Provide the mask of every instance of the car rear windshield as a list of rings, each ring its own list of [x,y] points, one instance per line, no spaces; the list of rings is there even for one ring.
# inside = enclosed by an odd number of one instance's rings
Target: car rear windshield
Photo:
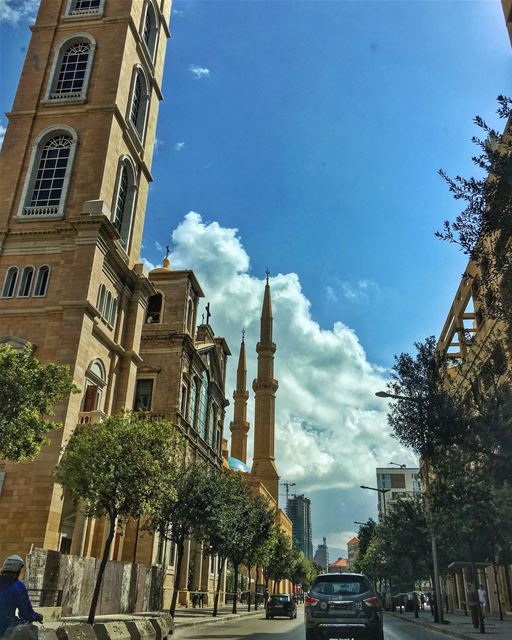
[[[273,595],[272,597],[271,595],[271,600],[279,602],[285,602],[289,601],[289,596],[285,595]]]
[[[363,576],[345,576],[341,575],[330,577],[320,577],[313,585],[311,591],[324,595],[344,595],[348,596],[361,594],[371,590],[371,587],[367,579]]]

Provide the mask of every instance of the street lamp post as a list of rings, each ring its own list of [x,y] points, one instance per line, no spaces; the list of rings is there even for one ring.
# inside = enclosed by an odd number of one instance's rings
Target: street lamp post
[[[432,557],[434,577],[434,596],[435,606],[434,610],[435,616],[435,622],[444,623],[444,612],[441,597],[437,543],[436,535],[433,529],[431,518],[430,519],[430,531],[432,551]],[[422,399],[406,396],[391,394],[384,391],[379,391],[374,394],[381,398],[389,398],[413,402],[417,404],[422,404]],[[429,475],[428,460],[425,460],[426,465],[425,482],[428,493],[429,485]]]
[[[376,491],[380,493],[382,493],[383,499],[383,516],[386,517],[386,501],[385,494],[391,490],[389,489],[383,489],[361,485],[360,488],[365,489]]]

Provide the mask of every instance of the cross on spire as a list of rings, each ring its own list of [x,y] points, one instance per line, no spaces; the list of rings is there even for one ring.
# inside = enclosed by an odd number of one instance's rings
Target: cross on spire
[[[168,258],[170,253],[170,248],[168,244],[166,247],[166,256],[164,257]]]
[[[206,324],[209,325],[209,321],[211,316],[210,307],[210,303],[208,302],[205,308],[206,314]]]

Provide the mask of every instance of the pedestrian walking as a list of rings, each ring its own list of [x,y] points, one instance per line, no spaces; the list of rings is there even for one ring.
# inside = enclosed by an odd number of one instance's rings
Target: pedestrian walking
[[[25,584],[18,578],[24,565],[23,559],[16,554],[5,559],[0,575],[0,638],[12,640],[37,640],[38,630],[32,622],[43,622],[43,616],[33,609]]]
[[[421,609],[423,610],[425,609],[425,605],[426,599],[424,594],[423,591],[420,595]]]
[[[434,617],[434,598],[432,592],[428,592],[427,595],[427,604],[429,605],[432,617],[433,615]]]
[[[480,606],[481,614],[482,616],[486,616],[485,615],[487,604],[487,596],[486,591],[483,586],[482,584],[479,585],[478,594],[478,598]]]

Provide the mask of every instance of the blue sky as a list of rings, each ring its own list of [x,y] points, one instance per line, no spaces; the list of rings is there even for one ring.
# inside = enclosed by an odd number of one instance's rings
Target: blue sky
[[[399,456],[412,461],[386,433],[384,409],[372,396],[396,353],[410,350],[413,341],[440,331],[466,261],[455,249],[433,238],[445,217],[453,217],[458,208],[436,170],[471,175],[473,116],[479,113],[494,125],[497,94],[512,94],[512,52],[499,2],[397,1],[174,1],[158,133],[142,255],[154,264],[161,260],[161,249],[173,235],[174,265],[195,268],[212,302],[214,328],[228,337],[235,354],[239,328],[244,323],[255,341],[261,283],[267,265],[275,278],[278,394],[278,465],[283,475],[312,497],[315,541],[336,539],[337,553],[353,530],[352,522],[375,514],[375,496],[361,493],[357,485],[375,482],[374,469]],[[5,21],[7,5],[20,11],[32,2],[0,2],[0,111],[10,110],[29,36],[26,13],[16,23]],[[309,452],[308,461],[288,445],[293,439]],[[342,505],[333,517],[332,504]]]

